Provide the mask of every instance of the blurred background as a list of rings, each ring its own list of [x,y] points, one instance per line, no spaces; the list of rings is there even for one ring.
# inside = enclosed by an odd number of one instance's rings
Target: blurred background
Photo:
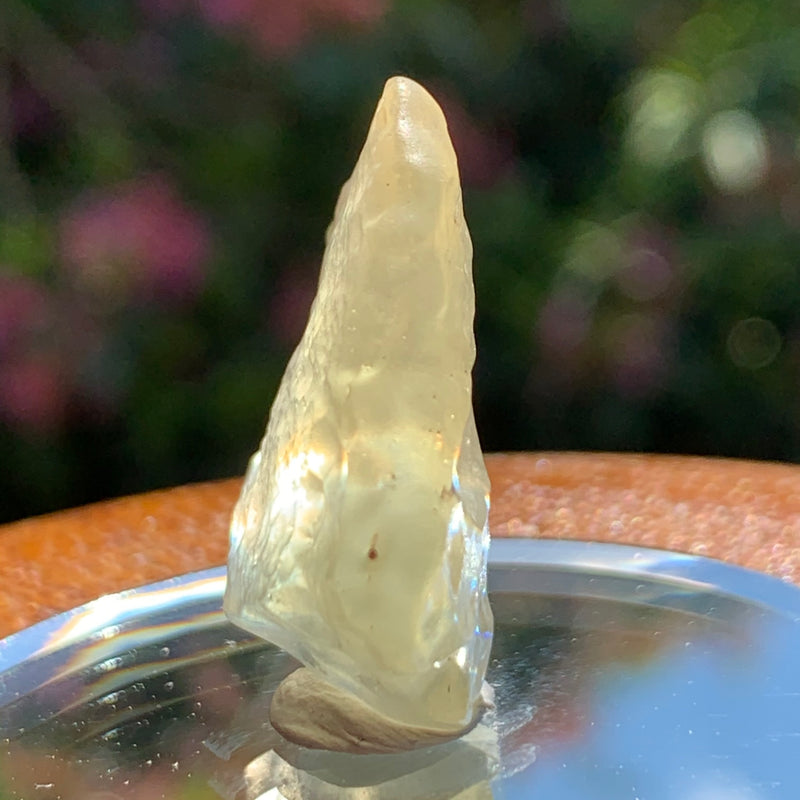
[[[444,107],[460,161],[466,214],[474,240],[477,311],[476,414],[485,450],[590,449],[672,452],[800,461],[800,6],[793,0],[556,0],[447,2],[438,0],[2,0],[0,21],[0,521],[156,487],[239,474],[259,441],[282,370],[303,329],[337,192],[354,164],[384,80],[400,72],[424,82]]]

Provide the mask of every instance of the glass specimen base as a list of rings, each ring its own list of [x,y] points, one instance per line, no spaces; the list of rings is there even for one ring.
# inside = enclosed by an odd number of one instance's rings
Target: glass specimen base
[[[497,705],[469,735],[458,741],[402,755],[350,756],[305,750],[285,742],[268,724],[270,693],[297,664],[283,652],[231,626],[220,612],[225,570],[211,570],[103,598],[0,641],[0,800],[111,800],[117,798],[159,798],[245,800],[490,800],[797,800],[800,786],[800,590],[765,576],[699,557],[613,545],[573,542],[494,540],[490,555],[489,587],[497,626],[488,678]]]

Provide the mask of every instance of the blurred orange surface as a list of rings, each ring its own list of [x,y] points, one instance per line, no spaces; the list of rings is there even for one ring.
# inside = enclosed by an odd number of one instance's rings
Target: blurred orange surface
[[[486,456],[493,489],[490,523],[493,535],[606,541],[702,554],[770,573],[800,585],[800,465],[669,456],[569,453],[530,453]],[[228,518],[239,491],[239,478],[170,489],[110,501],[0,526],[0,637],[104,594],[226,562]]]

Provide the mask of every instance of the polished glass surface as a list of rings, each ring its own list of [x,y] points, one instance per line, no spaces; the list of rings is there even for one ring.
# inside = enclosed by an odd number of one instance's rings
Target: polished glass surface
[[[571,542],[497,540],[490,554],[490,591],[497,629],[488,677],[497,706],[466,739],[399,756],[344,756],[305,750],[286,743],[269,726],[267,712],[272,690],[296,664],[285,653],[232,627],[220,612],[225,571],[213,570],[101,599],[0,641],[0,798],[111,800],[115,798],[223,798],[227,800],[475,798],[566,800],[796,800],[800,793],[800,590],[779,581],[703,558],[621,546]]]

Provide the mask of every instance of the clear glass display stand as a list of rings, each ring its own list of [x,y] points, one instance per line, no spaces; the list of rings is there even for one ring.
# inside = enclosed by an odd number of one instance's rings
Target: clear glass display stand
[[[619,545],[557,541],[495,540],[491,548],[489,582],[497,627],[488,677],[497,705],[467,738],[400,756],[345,756],[303,749],[285,742],[269,725],[267,712],[272,691],[296,663],[282,651],[231,626],[220,611],[225,570],[211,570],[102,598],[0,641],[0,799],[107,800],[114,798],[223,798],[227,800],[364,800],[501,799],[581,800],[798,800],[800,789],[800,590],[776,579],[700,557]]]

